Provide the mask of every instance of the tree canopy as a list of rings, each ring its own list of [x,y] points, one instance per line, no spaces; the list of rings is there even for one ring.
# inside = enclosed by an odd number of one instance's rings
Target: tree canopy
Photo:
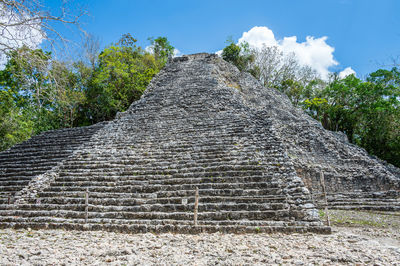
[[[55,59],[50,52],[46,52],[40,49],[31,49],[25,46],[8,53],[8,61],[4,69],[0,71],[0,150],[5,149],[32,136],[46,130],[87,125],[113,119],[116,113],[125,111],[132,102],[140,98],[152,78],[164,65],[174,49],[165,37],[159,37],[151,41],[153,49],[148,51],[136,45],[137,40],[129,34],[124,34],[117,43],[109,45],[98,54],[94,52],[87,53],[89,59],[72,62],[66,62]]]

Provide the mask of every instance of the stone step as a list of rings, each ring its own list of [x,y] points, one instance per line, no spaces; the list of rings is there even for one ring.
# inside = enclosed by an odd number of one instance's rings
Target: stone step
[[[33,137],[25,142],[19,144],[14,146],[15,148],[28,147],[40,147],[41,142],[45,145],[53,145],[51,144],[60,145],[68,144],[70,143],[72,145],[81,143],[90,140],[91,134],[84,134],[84,133],[80,135],[57,135],[45,134],[42,136],[38,135]]]
[[[134,164],[134,161],[131,165],[124,163],[114,163],[110,162],[106,163],[97,163],[93,160],[91,164],[87,164],[83,163],[71,165],[72,164],[64,164],[62,168],[63,168],[63,173],[66,172],[71,173],[80,172],[84,169],[85,170],[94,170],[101,169],[103,173],[106,170],[110,170],[106,172],[111,172],[115,171],[120,173],[122,168],[124,172],[131,172],[160,171],[167,171],[172,170],[175,172],[205,172],[228,171],[242,171],[257,170],[269,168],[274,167],[283,167],[287,164],[275,163],[268,164],[264,162],[263,163],[245,164],[239,164],[215,163],[211,166],[188,165],[170,164],[166,164],[161,167],[158,167],[154,165],[138,165]],[[16,168],[15,171],[26,170],[23,168]]]
[[[177,204],[145,204],[130,206],[119,206],[111,205],[105,206],[88,204],[88,210],[90,212],[146,212],[193,212],[194,208],[194,202],[183,204],[181,202]],[[244,203],[237,203],[232,198],[233,202],[211,203],[201,201],[198,206],[198,211],[201,212],[235,211],[253,211],[288,210],[290,206],[286,203],[265,203],[261,204],[252,202]],[[19,210],[42,211],[54,211],[61,210],[81,212],[85,212],[86,204],[66,204],[62,205],[56,204],[46,204],[41,201],[40,204],[21,204],[16,207],[12,205],[8,205],[0,206],[0,210],[7,210],[11,211],[15,209]]]
[[[223,125],[216,123],[212,124],[208,123],[204,123],[193,126],[183,124],[179,124],[179,121],[173,120],[157,120],[158,125],[154,126],[150,123],[138,124],[140,119],[131,120],[125,119],[123,123],[119,123],[113,126],[109,125],[109,130],[114,128],[121,131],[132,131],[136,133],[148,131],[152,133],[150,136],[137,134],[138,140],[145,139],[153,139],[159,136],[162,140],[164,136],[171,137],[167,140],[172,140],[173,135],[169,134],[165,135],[165,132],[171,133],[171,128],[174,134],[179,134],[183,136],[187,136],[189,140],[189,136],[193,136],[193,138],[201,138],[207,136],[213,136],[223,138],[224,136],[231,138],[233,132],[235,136],[240,136],[240,133],[247,135],[254,129],[254,126],[248,124],[246,125],[241,121],[236,125],[229,124]],[[146,116],[143,120],[148,120],[150,116]],[[219,121],[222,123],[229,123],[229,121]],[[130,121],[132,125],[128,125]],[[153,133],[152,131],[156,129]]]
[[[51,137],[40,139],[33,139],[29,140],[29,142],[23,145],[17,146],[16,146],[11,150],[9,151],[12,152],[18,150],[22,150],[25,148],[29,150],[38,149],[42,149],[45,147],[47,147],[51,149],[53,147],[78,147],[84,143],[89,142],[92,136],[72,137],[56,136],[58,137]],[[52,141],[52,138],[56,138],[54,139]]]
[[[26,147],[10,150],[9,151],[0,153],[0,162],[5,159],[9,158],[10,156],[13,157],[26,156],[24,157],[35,156],[45,156],[50,152],[54,153],[55,154],[59,154],[70,153],[74,151],[75,146],[71,145],[62,145],[64,146],[53,145],[45,146],[47,145],[43,145],[39,147]]]
[[[141,172],[131,173],[126,173],[122,172],[118,174],[114,172],[77,172],[73,173],[61,172],[60,171],[59,176],[63,178],[70,178],[71,181],[75,178],[82,178],[86,180],[97,180],[97,178],[101,179],[107,177],[113,178],[117,178],[121,176],[138,181],[161,180],[165,180],[169,178],[211,178],[214,180],[236,177],[261,176],[265,176],[268,177],[268,171],[256,170],[258,171],[232,171],[210,172],[191,172],[183,173],[173,172],[173,170],[166,172],[156,171]],[[291,169],[285,169],[278,172],[274,173],[275,176],[283,176],[292,174]]]
[[[201,170],[191,169],[184,170],[170,169],[159,169],[137,170],[132,170],[128,168],[112,169],[106,168],[93,170],[79,169],[75,171],[68,171],[68,169],[64,169],[58,172],[60,177],[92,177],[92,179],[103,176],[114,176],[129,177],[130,179],[143,180],[143,179],[148,180],[154,179],[179,178],[212,177],[216,178],[221,177],[248,176],[254,175],[255,176],[261,176],[266,175],[269,173],[273,173],[282,175],[286,173],[291,173],[290,168],[276,167],[272,166],[272,167],[263,169],[260,167],[253,170],[232,170],[212,171],[206,172]],[[9,176],[15,175],[19,175],[19,173],[10,173]],[[32,171],[36,173],[37,171]]]
[[[24,181],[29,181],[27,182],[31,181],[33,176],[31,175],[21,175],[23,174],[16,176],[12,176],[2,177],[0,178],[0,182],[16,181],[20,182],[19,181],[23,182]]]
[[[366,204],[354,205],[350,204],[346,205],[327,205],[332,209],[352,210],[364,210],[377,211],[375,210],[383,211],[387,211],[396,212],[400,211],[400,205],[383,204],[375,203],[373,204]]]
[[[30,228],[35,230],[44,229],[53,229],[76,230],[86,231],[91,230],[95,231],[99,230],[104,231],[128,233],[146,233],[150,232],[157,233],[164,233],[168,232],[177,233],[188,233],[192,234],[199,233],[215,233],[217,232],[230,233],[304,233],[311,232],[325,234],[331,234],[331,228],[327,226],[302,224],[296,225],[285,224],[282,226],[279,222],[277,226],[272,224],[263,226],[263,224],[252,226],[231,225],[221,226],[213,224],[214,225],[201,225],[197,226],[189,225],[159,224],[155,225],[139,224],[125,224],[105,223],[90,223],[86,224],[80,223],[72,223],[68,221],[58,219],[46,220],[46,219],[33,221],[30,219],[20,218],[5,222],[0,221],[0,228],[7,228],[11,227],[15,229]]]
[[[19,165],[24,165],[24,164],[28,165],[49,164],[56,163],[67,157],[72,154],[72,150],[71,152],[66,152],[52,153],[48,151],[46,153],[40,154],[34,155],[36,154],[20,154],[12,156],[12,155],[9,156],[2,159],[0,159],[0,168],[4,168],[8,166]]]
[[[193,190],[166,191],[148,192],[142,192],[126,191],[122,190],[122,191],[111,190],[110,192],[90,192],[90,197],[97,198],[105,198],[114,197],[119,198],[123,197],[140,198],[152,198],[159,197],[157,198],[172,197],[191,197],[195,194]],[[275,194],[269,194],[273,192],[278,193],[279,189],[270,189],[209,189],[199,190],[199,193],[204,196],[264,196],[268,195],[271,196],[275,196]],[[75,197],[79,198],[84,195],[84,191],[44,191],[38,193],[39,197]]]
[[[127,165],[160,167],[167,167],[175,165],[181,167],[196,167],[194,166],[203,167],[201,166],[207,167],[218,166],[216,165],[233,163],[237,165],[263,165],[264,163],[262,160],[258,159],[257,160],[251,156],[246,155],[241,157],[229,155],[224,156],[226,157],[221,157],[216,160],[211,158],[199,159],[194,159],[186,157],[178,158],[168,158],[167,160],[161,161],[154,158],[137,157],[133,156],[129,157],[125,156],[118,156],[118,160],[114,160],[113,158],[107,158],[99,155],[94,158],[83,158],[80,154],[75,157],[71,158],[64,163],[65,168],[79,168],[83,165],[90,167],[93,165]]]
[[[161,139],[157,141],[156,140],[152,143],[145,143],[139,144],[139,143],[130,141],[125,143],[120,143],[123,141],[118,141],[118,144],[106,143],[105,142],[104,147],[106,146],[111,149],[134,150],[140,151],[155,152],[158,150],[164,150],[170,152],[178,153],[190,151],[201,152],[207,152],[227,150],[228,151],[248,151],[258,149],[263,150],[267,153],[272,152],[276,152],[281,150],[281,146],[278,142],[274,143],[275,142],[261,143],[251,142],[251,140],[247,140],[247,143],[236,143],[235,140],[225,140],[225,141],[212,144],[208,143],[200,144],[202,143],[197,142],[182,144],[168,144],[168,142]],[[102,147],[103,145],[101,144],[98,146]],[[84,146],[89,148],[90,146]]]
[[[255,146],[260,150],[264,150],[266,153],[282,150],[282,145],[278,142],[264,142],[259,140],[253,139],[251,135],[249,135],[240,139],[226,139],[214,144],[201,144],[204,140],[204,138],[197,139],[191,139],[191,142],[181,143],[176,143],[172,140],[168,141],[161,138],[152,140],[150,143],[147,139],[141,142],[137,139],[121,139],[123,136],[115,137],[115,140],[111,139],[107,139],[107,141],[94,143],[95,142],[90,142],[83,147],[88,148],[92,148],[97,147],[114,149],[118,150],[120,149],[129,151],[130,150],[145,151],[152,152],[150,151],[164,150],[177,153],[182,152],[193,151],[210,152],[214,150],[224,150],[224,146],[227,151],[233,150],[242,151],[254,151]],[[214,138],[217,136],[210,136],[210,138]],[[246,143],[241,141],[245,139]]]
[[[110,193],[114,192],[137,193],[147,193],[183,191],[192,191],[199,187],[199,191],[218,190],[235,190],[242,189],[240,190],[262,189],[264,193],[268,193],[271,195],[275,195],[281,192],[280,184],[268,182],[239,183],[216,183],[200,183],[188,184],[168,185],[164,185],[154,184],[146,186],[138,185],[124,185],[100,186],[59,186],[53,185],[45,189],[44,192],[61,192],[84,191],[88,188],[90,192],[99,192]]]
[[[108,148],[108,149],[117,151],[120,150],[134,152],[136,153],[141,152],[145,152],[159,154],[163,152],[174,154],[188,152],[196,152],[205,153],[218,152],[225,151],[225,153],[234,151],[239,152],[254,152],[257,150],[263,150],[266,154],[270,153],[272,154],[277,153],[282,150],[282,146],[277,143],[256,143],[238,144],[229,142],[220,144],[210,145],[202,145],[194,143],[190,145],[181,145],[177,146],[173,145],[165,145],[162,140],[154,140],[155,142],[150,145],[139,145],[134,142],[119,143],[118,145],[110,143],[105,143],[91,144],[85,145],[85,147],[90,149],[96,147],[104,149]],[[121,142],[120,140],[117,142]]]
[[[9,172],[1,173],[0,176],[0,180],[8,180],[14,178],[12,177],[17,177],[21,176],[26,177],[32,176],[31,177],[39,175],[44,173],[46,171],[42,170],[27,170],[23,171],[13,172]]]
[[[154,140],[154,143],[146,145],[140,145],[133,141],[127,141],[126,143],[122,143],[121,144],[122,140],[115,140],[115,142],[121,142],[117,145],[112,143],[114,142],[97,143],[96,144],[91,142],[84,146],[85,149],[88,148],[87,151],[93,150],[93,148],[97,147],[103,149],[109,148],[110,150],[132,152],[138,153],[143,152],[150,152],[159,153],[163,151],[170,153],[199,152],[206,153],[204,152],[223,151],[254,152],[257,150],[263,150],[266,154],[271,153],[277,153],[284,148],[278,143],[262,143],[252,142],[246,137],[247,144],[243,144],[237,140],[238,143],[231,143],[235,141],[235,140],[220,144],[216,145],[201,145],[197,143],[204,140],[193,141],[195,142],[190,145],[185,146],[179,145],[166,145],[163,140]]]
[[[10,173],[16,173],[28,171],[46,171],[50,169],[54,166],[58,164],[54,163],[53,164],[41,165],[36,165],[32,166],[24,164],[12,164],[2,165],[0,166],[6,168],[6,169],[5,173],[0,172],[0,176]]]
[[[117,225],[129,224],[132,225],[138,224],[147,225],[156,225],[160,226],[171,225],[192,225],[194,224],[193,220],[156,219],[134,219],[126,220],[111,218],[88,218],[86,222],[94,224],[106,224],[111,223]],[[212,225],[216,226],[223,225],[240,225],[263,226],[297,226],[302,223],[293,221],[275,221],[271,220],[265,221],[255,220],[257,221],[239,220],[221,220],[217,221],[207,220],[198,220],[198,225]],[[85,224],[85,219],[79,218],[74,219],[70,219],[62,217],[58,217],[36,216],[28,217],[8,216],[1,220],[0,221],[5,221],[11,223],[39,223],[64,223],[81,224]],[[311,227],[315,223],[310,223]],[[315,225],[319,225],[316,222]]]
[[[360,198],[362,199],[366,198],[377,199],[391,197],[400,199],[400,191],[392,190],[388,190],[390,191],[381,191],[371,192],[365,193],[367,192],[361,193],[363,192],[357,193],[357,192],[349,194],[337,194],[333,195],[333,196],[328,194],[327,197],[328,200],[334,199],[335,200],[345,200],[343,201],[350,200],[355,200]]]
[[[3,199],[7,198],[7,200],[9,196],[15,194],[13,192],[7,191],[0,191],[0,198],[5,198]]]
[[[225,150],[218,152],[195,152],[191,151],[178,153],[172,152],[151,153],[151,152],[130,153],[119,150],[119,152],[112,152],[94,153],[86,154],[82,153],[74,156],[70,161],[80,161],[83,165],[87,161],[94,161],[99,163],[99,164],[105,161],[112,164],[116,163],[134,165],[143,160],[147,162],[154,161],[165,162],[169,162],[172,164],[182,164],[190,162],[194,160],[232,161],[253,161],[257,159],[261,161],[270,161],[283,164],[288,162],[288,158],[281,155],[274,155],[268,156],[268,154],[264,154],[261,158],[257,153],[247,152],[229,151]],[[104,148],[106,151],[108,148]]]
[[[242,142],[240,135],[236,135],[228,134],[224,132],[223,136],[219,135],[214,135],[213,134],[214,138],[210,139],[202,135],[200,137],[192,136],[188,136],[186,139],[183,135],[182,138],[176,139],[176,135],[160,137],[160,138],[150,135],[143,135],[144,139],[140,139],[139,136],[133,140],[136,142],[132,143],[132,140],[128,138],[122,139],[117,143],[109,143],[110,147],[114,145],[117,147],[123,146],[124,144],[134,144],[135,147],[142,148],[158,146],[164,148],[181,148],[192,149],[202,147],[209,147],[226,145],[230,145],[234,146],[238,148],[242,147],[253,146],[252,142],[251,144],[252,139],[245,142]],[[277,144],[279,147],[279,141],[273,142],[267,144]],[[246,134],[246,137],[250,136],[250,134]],[[114,138],[111,135],[110,138]],[[156,140],[160,140],[157,143]]]
[[[171,130],[172,126],[170,124],[164,133],[163,131],[158,129],[152,129],[147,132],[142,128],[137,128],[133,129],[127,128],[122,124],[120,128],[116,128],[113,131],[117,134],[114,134],[105,140],[101,138],[96,138],[102,143],[107,143],[118,146],[124,144],[149,145],[153,145],[161,143],[168,143],[180,145],[181,144],[190,144],[197,145],[207,139],[210,144],[227,143],[235,144],[235,141],[245,140],[249,143],[259,141],[259,139],[254,138],[253,133],[255,132],[243,131],[243,129],[235,130],[223,130],[213,127],[208,130],[203,130],[201,127],[193,129],[187,134],[174,128],[172,135]],[[135,138],[131,138],[128,136],[122,138],[123,131],[129,131],[135,134]],[[271,144],[280,145],[278,139],[269,137],[268,140],[271,140]],[[177,135],[181,135],[179,139],[176,138]],[[119,142],[113,142],[116,138]],[[162,142],[155,142],[159,140]],[[152,132],[154,131],[160,131],[158,132]]]
[[[180,125],[173,122],[175,121],[163,121],[157,120],[158,127],[149,127],[149,122],[139,125],[140,121],[131,121],[137,125],[127,125],[124,123],[119,123],[113,127],[107,126],[108,131],[112,131],[116,133],[112,135],[111,134],[109,139],[114,139],[120,137],[123,133],[127,131],[135,133],[136,137],[131,139],[133,139],[140,144],[150,140],[158,139],[168,141],[176,140],[178,142],[190,142],[194,139],[197,140],[209,137],[216,137],[210,141],[247,137],[253,133],[255,128],[251,127],[245,128],[242,126],[235,127],[231,126],[222,127],[219,125],[214,125],[206,124],[193,127],[185,127],[185,125]],[[177,134],[183,137],[177,140],[174,138]],[[276,140],[277,139],[270,135],[267,137],[272,140]],[[94,136],[96,137],[101,139],[101,136]],[[147,133],[142,135],[139,133]],[[131,138],[125,138],[126,140]],[[148,120],[148,116],[146,120]]]
[[[24,187],[22,186],[2,186],[0,183],[0,191],[5,192],[14,192],[19,191]]]
[[[113,154],[91,154],[87,155],[83,154],[78,154],[68,160],[66,165],[70,165],[71,162],[77,162],[80,164],[92,165],[97,163],[98,165],[105,164],[136,165],[146,165],[151,163],[155,163],[155,166],[169,164],[174,165],[189,164],[195,161],[199,161],[201,165],[211,162],[233,162],[237,161],[241,162],[258,160],[261,164],[264,160],[279,163],[287,163],[287,158],[283,157],[273,159],[268,157],[260,158],[252,154],[227,154],[229,153],[221,154],[206,154],[184,153],[171,155],[165,154],[159,157],[134,154],[128,156],[120,154]]]
[[[96,157],[96,161],[90,160],[82,160],[74,158],[70,158],[68,161],[64,162],[64,167],[70,169],[80,169],[84,166],[89,168],[93,167],[97,167],[99,165],[114,165],[120,167],[126,165],[131,165],[137,167],[143,167],[164,168],[185,168],[202,167],[206,168],[211,167],[216,167],[222,165],[233,165],[238,166],[263,165],[265,162],[258,160],[240,160],[234,159],[230,157],[225,157],[218,161],[212,160],[198,160],[176,161],[173,163],[166,161],[147,160],[143,157],[142,160],[128,160],[125,158],[118,157],[118,161],[110,160],[106,160],[102,161],[97,158]]]
[[[276,220],[280,221],[285,220],[289,221],[290,214],[290,210],[273,210],[249,212],[247,211],[227,211],[212,212],[198,212],[198,220],[212,220],[216,221],[225,220],[242,220],[246,219],[251,220]],[[161,220],[165,219],[178,220],[193,220],[193,212],[131,212],[118,211],[116,212],[88,212],[88,218],[94,219],[99,218],[107,219],[142,220],[140,219],[150,220],[154,219]],[[67,210],[61,209],[63,210],[0,210],[0,222],[4,221],[5,217],[53,217],[72,219],[85,219],[85,212]]]
[[[152,176],[152,179],[148,178],[147,180],[138,180],[134,177],[124,176],[99,176],[95,178],[89,177],[57,177],[55,181],[50,185],[55,186],[100,186],[129,185],[164,185],[187,184],[221,183],[246,183],[261,182],[269,180],[276,178],[273,174],[266,174],[262,175],[242,176],[225,177],[223,178],[214,177],[202,178],[203,177],[195,178],[173,178],[170,176]]]
[[[106,122],[102,122],[94,125],[84,127],[66,128],[54,130],[50,130],[42,133],[33,137],[32,138],[32,139],[37,140],[47,139],[51,139],[51,137],[65,137],[63,138],[73,137],[80,138],[92,135],[94,133],[105,126],[104,125],[108,124]],[[22,143],[26,143],[30,141],[29,139],[28,141]]]
[[[82,137],[73,137],[61,136],[57,136],[58,139],[52,139],[52,137],[50,137],[39,139],[32,139],[24,145],[14,146],[14,150],[21,150],[25,148],[32,150],[35,148],[40,148],[47,147],[51,148],[56,146],[60,147],[77,146],[81,145],[81,144],[89,141],[91,137],[80,136]]]
[[[341,199],[335,200],[329,200],[328,203],[330,205],[334,205],[351,204],[353,205],[369,203],[371,204],[376,203],[381,203],[396,204],[400,204],[400,200],[399,199],[387,198],[357,198],[359,199],[339,200]]]
[[[29,180],[16,180],[4,181],[0,180],[0,186],[26,186],[29,182]],[[1,188],[0,190],[1,192]]]
[[[106,165],[95,168],[91,168],[69,169],[64,166],[61,167],[60,176],[81,176],[90,175],[94,176],[109,175],[134,176],[170,175],[182,175],[180,176],[198,174],[219,174],[225,172],[231,173],[235,175],[234,173],[252,173],[269,171],[271,174],[275,171],[281,172],[291,166],[285,165],[277,166],[273,164],[260,166],[262,165],[243,167],[232,167],[226,166],[203,168],[204,167],[182,168],[176,168],[172,167],[168,168],[142,168],[133,166],[109,167]],[[9,173],[13,175],[13,172]]]
[[[88,204],[104,206],[135,206],[143,204],[182,204],[182,200],[186,200],[188,204],[194,204],[194,195],[187,197],[178,197],[156,198],[139,198],[127,197],[113,198],[101,197],[103,198],[93,197],[89,194]],[[200,195],[199,201],[203,203],[229,203],[233,202],[237,204],[247,203],[264,204],[286,203],[286,199],[284,196],[262,197],[254,197],[250,196],[246,197],[238,196],[233,197],[225,196],[208,196]],[[85,199],[83,194],[82,197],[40,197],[41,204],[57,204],[61,205],[76,204],[85,204]]]

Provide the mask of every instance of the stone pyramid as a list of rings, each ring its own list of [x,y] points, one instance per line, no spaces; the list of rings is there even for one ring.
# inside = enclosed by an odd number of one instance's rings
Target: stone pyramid
[[[140,100],[131,105],[128,111],[118,114],[115,120],[85,128],[53,131],[35,137],[0,154],[0,227],[62,228],[75,229],[110,230],[133,232],[163,231],[188,232],[278,232],[329,232],[331,228],[323,226],[313,203],[318,201],[309,192],[320,192],[319,173],[324,172],[328,193],[343,198],[351,192],[371,204],[399,207],[399,170],[370,157],[362,150],[349,144],[342,136],[326,131],[314,120],[292,106],[287,98],[276,91],[264,88],[247,73],[241,73],[233,66],[214,55],[196,54],[172,59],[153,80]],[[194,223],[195,190],[199,195],[196,227]],[[377,193],[379,200],[373,202],[362,192]],[[340,200],[333,200],[332,204],[340,204]]]

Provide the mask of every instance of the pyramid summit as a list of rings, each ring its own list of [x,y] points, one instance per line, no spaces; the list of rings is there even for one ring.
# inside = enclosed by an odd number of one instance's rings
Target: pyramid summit
[[[316,121],[292,105],[286,96],[275,90],[265,88],[248,73],[239,72],[237,68],[215,55],[195,54],[171,59],[150,84],[140,100],[132,104],[126,112],[118,114],[113,121],[82,128],[57,130],[43,133],[0,154],[0,227],[17,227],[118,230],[132,232],[163,231],[190,232],[213,231],[235,232],[274,231],[297,232],[329,232],[331,228],[323,226],[316,209],[324,182],[330,206],[349,208],[373,208],[387,210],[400,210],[400,170],[368,155],[364,150],[349,143],[342,134],[327,131]],[[198,226],[193,226],[196,215]]]

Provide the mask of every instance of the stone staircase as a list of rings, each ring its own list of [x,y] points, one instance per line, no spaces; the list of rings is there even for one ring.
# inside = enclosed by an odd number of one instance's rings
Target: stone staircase
[[[7,150],[0,153],[0,204],[13,203],[15,194],[23,189],[34,177],[42,174],[51,169],[71,155],[79,146],[88,141],[93,134],[105,124],[98,124],[93,126],[85,127],[48,131],[34,137],[22,143],[18,144]]]
[[[327,194],[327,201],[329,209],[355,210],[378,211],[400,212],[400,193],[397,191],[391,190],[393,191],[375,192],[367,192],[367,193],[360,191],[341,193]],[[317,202],[317,206],[321,208],[325,206],[324,198],[321,196],[319,196]]]
[[[105,230],[127,232],[164,232],[168,231],[185,233],[208,232],[311,232],[329,233],[331,228],[323,226],[302,180],[298,177],[281,141],[274,133],[274,128],[265,112],[252,110],[244,101],[239,89],[229,83],[229,77],[220,78],[221,64],[227,64],[213,55],[201,54],[173,59],[153,80],[142,99],[132,105],[128,111],[118,115],[116,119],[100,129],[85,143],[53,170],[48,171],[53,177],[46,188],[38,192],[34,198],[27,197],[17,205],[0,204],[0,227],[58,228],[88,230]],[[197,223],[194,227],[194,206],[196,188],[199,194]],[[88,205],[85,199],[88,190]]]
[[[240,137],[251,137],[251,132],[246,132],[245,127],[238,122],[231,125],[224,125],[220,130],[214,126],[213,137],[217,140],[205,143],[209,136],[195,136],[179,141],[165,149],[156,142],[152,143],[138,139],[123,145],[106,146],[115,152],[112,157],[98,146],[86,149],[98,149],[98,153],[83,151],[66,161],[59,170],[58,176],[48,188],[38,194],[40,201],[20,205],[16,208],[5,205],[1,211],[0,225],[10,224],[40,228],[44,226],[81,229],[85,228],[85,190],[89,191],[88,217],[86,227],[109,230],[150,231],[187,231],[200,230],[211,231],[220,230],[225,231],[250,230],[277,231],[296,231],[319,230],[326,233],[327,228],[322,227],[317,217],[311,215],[303,221],[305,217],[301,205],[306,205],[312,211],[308,196],[302,193],[301,181],[288,186],[281,177],[294,178],[293,170],[287,160],[283,157],[279,141],[270,140],[261,157],[255,157],[247,151],[254,143],[240,143]],[[200,225],[193,230],[194,190],[198,188],[200,196],[198,221]],[[198,130],[185,128],[185,132],[202,133]],[[158,142],[170,142],[159,135]],[[232,133],[238,141],[232,139]],[[129,150],[135,146],[134,152]],[[138,155],[137,150],[143,150]],[[288,197],[286,193],[294,194]]]
[[[379,170],[381,169],[365,165],[366,161],[362,161],[358,167],[354,167],[356,159],[350,160],[344,162],[340,166],[333,168],[321,163],[312,169],[309,165],[300,169],[296,167],[298,175],[303,177],[303,180],[313,195],[313,200],[319,208],[324,208],[325,202],[321,181],[321,172],[324,172],[324,178],[327,195],[327,202],[330,209],[364,210],[387,211],[400,211],[400,191],[397,184],[390,178],[390,174],[384,175]],[[365,174],[365,169],[376,173],[372,174]],[[351,166],[345,165],[350,164]]]

